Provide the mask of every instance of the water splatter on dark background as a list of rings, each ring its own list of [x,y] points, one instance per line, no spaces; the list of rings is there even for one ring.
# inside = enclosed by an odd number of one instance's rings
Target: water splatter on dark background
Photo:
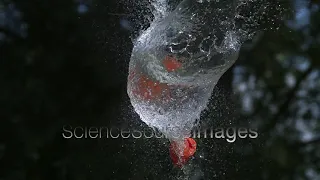
[[[64,139],[62,135],[64,124],[74,127],[114,127],[140,130],[149,128],[138,120],[138,116],[132,110],[126,92],[128,65],[132,48],[131,37],[134,32],[147,27],[151,14],[147,7],[149,2],[142,1],[139,6],[103,0],[82,1],[61,0],[34,1],[7,0],[0,2],[0,37],[1,64],[0,68],[1,100],[2,109],[0,131],[0,179],[7,179],[175,179],[184,178],[185,174],[172,166],[168,153],[168,143],[165,139],[81,138]],[[206,179],[297,179],[301,178],[313,180],[319,178],[319,92],[319,31],[319,5],[317,0],[303,5],[303,12],[296,16],[300,28],[291,28],[285,22],[275,31],[269,30],[259,36],[251,46],[244,46],[236,65],[225,74],[219,82],[207,111],[203,113],[202,126],[207,127],[254,126],[259,128],[259,138],[252,140],[244,139],[228,144],[225,139],[198,139],[199,152],[193,160],[189,178],[197,176]],[[120,23],[125,20],[130,22],[128,28]],[[287,83],[288,73],[295,83]],[[274,16],[275,12],[271,12],[265,16]],[[282,1],[289,6],[291,1]]]

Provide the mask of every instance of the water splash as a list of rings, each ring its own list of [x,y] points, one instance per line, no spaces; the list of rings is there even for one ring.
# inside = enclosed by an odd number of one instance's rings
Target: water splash
[[[172,12],[167,12],[168,8],[165,0],[161,0],[152,3],[157,10],[154,14],[155,18],[149,28],[140,35],[135,42],[130,62],[129,69],[130,75],[128,81],[128,94],[135,110],[143,121],[150,126],[157,128],[170,139],[182,139],[189,136],[192,128],[196,120],[200,118],[200,114],[205,108],[214,87],[221,76],[237,59],[242,39],[246,39],[244,31],[235,28],[236,7],[234,1],[230,1],[221,3],[216,1],[201,1],[183,0]],[[174,72],[168,72],[163,65],[164,61],[168,55],[182,63],[182,68]],[[152,93],[152,83],[163,85],[163,88],[158,88],[161,94],[156,97],[147,100],[142,97],[146,94],[135,94],[134,92],[141,91],[141,86],[145,86],[146,92],[151,96],[155,96]],[[141,85],[141,79],[146,78],[151,84],[151,86]]]
[[[253,16],[245,17],[242,15],[242,11],[248,4],[257,0],[225,0],[220,2],[219,0],[184,0],[176,7],[171,12],[167,0],[156,0],[151,3],[155,9],[154,14],[155,18],[150,24],[149,28],[142,32],[138,38],[134,41],[134,46],[129,65],[129,73],[127,91],[134,109],[139,115],[142,121],[152,127],[156,127],[170,139],[182,139],[190,136],[190,132],[201,113],[205,109],[214,88],[220,78],[235,62],[238,57],[239,51],[243,42],[253,37],[254,33],[251,26],[245,23],[240,26],[236,24],[239,19],[246,20],[249,24],[258,25]],[[181,63],[181,68],[174,71],[168,71],[165,66],[165,61],[169,57]]]
[[[168,0],[152,0],[151,3],[154,8],[154,10],[152,12],[155,18],[155,19],[159,19],[165,17],[168,13],[169,8],[168,1]]]

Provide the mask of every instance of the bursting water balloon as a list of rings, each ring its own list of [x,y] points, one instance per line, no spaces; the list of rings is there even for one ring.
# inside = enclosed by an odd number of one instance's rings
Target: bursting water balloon
[[[129,73],[127,91],[134,109],[145,123],[150,126],[158,129],[168,138],[172,141],[181,144],[180,152],[174,153],[182,156],[185,150],[184,143],[189,136],[196,120],[200,118],[201,112],[205,109],[212,92],[219,79],[237,59],[243,36],[239,35],[243,32],[235,28],[234,22],[236,14],[236,10],[235,1],[231,0],[221,2],[215,1],[206,1],[184,0],[171,12],[167,13],[161,13],[161,18],[156,18],[151,24],[135,41],[129,65]]]

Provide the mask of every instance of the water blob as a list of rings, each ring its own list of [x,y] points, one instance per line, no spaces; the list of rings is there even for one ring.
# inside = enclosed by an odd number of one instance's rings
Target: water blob
[[[245,39],[243,31],[235,28],[236,7],[233,0],[229,0],[221,2],[215,1],[206,1],[184,0],[171,12],[166,13],[162,10],[160,18],[156,18],[150,25],[135,41],[129,65],[129,72],[127,90],[132,105],[141,118],[146,124],[159,130],[171,141],[171,157],[175,165],[182,166],[194,154],[196,142],[191,138],[189,138],[191,131],[195,124],[196,120],[200,118],[201,112],[205,109],[214,88],[221,76],[233,65],[237,58],[241,43]]]

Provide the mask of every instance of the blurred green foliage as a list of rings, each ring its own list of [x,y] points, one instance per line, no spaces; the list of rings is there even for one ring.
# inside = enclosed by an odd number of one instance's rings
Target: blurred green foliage
[[[132,33],[122,28],[120,21],[130,19],[127,13],[133,13],[136,21],[147,22],[144,16],[134,12],[130,7],[116,1],[28,0],[1,0],[0,5],[0,75],[1,112],[0,137],[0,180],[80,179],[178,179],[183,176],[181,171],[172,167],[168,154],[168,142],[164,139],[63,139],[62,134],[63,125],[80,126],[93,126],[122,127],[143,129],[148,127],[138,121],[138,116],[132,111],[126,92],[126,81],[129,58],[132,47],[130,37]],[[242,49],[239,59],[235,66],[223,76],[214,92],[208,111],[203,114],[203,125],[222,126],[251,126],[259,129],[259,138],[255,140],[242,140],[232,144],[217,140],[205,139],[198,140],[199,149],[190,171],[192,176],[201,170],[205,179],[277,179],[281,180],[306,179],[315,180],[320,178],[320,124],[320,77],[319,69],[320,45],[320,13],[318,0],[307,5],[311,21],[301,28],[293,29],[284,23],[275,31],[265,31]],[[289,1],[278,1],[290,7]],[[271,11],[266,16],[274,16],[276,12]],[[89,8],[87,12],[81,13],[85,7]],[[266,22],[265,26],[271,25],[275,22]],[[147,3],[141,1],[139,5]]]

